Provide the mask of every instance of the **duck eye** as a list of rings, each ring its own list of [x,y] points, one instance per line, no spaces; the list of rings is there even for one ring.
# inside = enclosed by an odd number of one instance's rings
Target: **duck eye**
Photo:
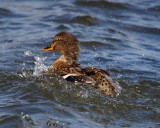
[[[62,39],[60,38],[55,38],[55,41],[62,41]]]

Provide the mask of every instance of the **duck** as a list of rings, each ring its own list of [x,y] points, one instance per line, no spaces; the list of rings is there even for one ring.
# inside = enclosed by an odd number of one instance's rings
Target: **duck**
[[[69,81],[76,82],[84,83],[85,84],[90,85],[101,93],[105,95],[113,95],[118,93],[121,91],[121,87],[116,83],[113,81],[108,72],[108,71],[95,67],[85,67],[81,66],[78,62],[78,59],[80,55],[80,43],[76,36],[71,33],[67,32],[59,32],[54,36],[53,40],[50,45],[46,47],[41,49],[42,52],[57,51],[61,53],[61,56],[53,62],[49,69],[48,67],[48,72],[56,73],[60,74],[63,78]]]

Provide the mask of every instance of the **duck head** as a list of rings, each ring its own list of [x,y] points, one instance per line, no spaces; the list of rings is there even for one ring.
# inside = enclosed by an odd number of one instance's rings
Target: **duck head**
[[[66,32],[61,32],[57,34],[56,33],[55,37],[54,37],[52,42],[49,46],[42,49],[42,52],[46,52],[55,50],[59,51],[62,55],[69,57],[76,60],[78,59],[80,53],[79,42],[77,38],[73,34]]]

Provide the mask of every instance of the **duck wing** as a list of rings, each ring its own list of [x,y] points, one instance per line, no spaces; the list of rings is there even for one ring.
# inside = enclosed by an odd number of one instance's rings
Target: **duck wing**
[[[109,75],[109,73],[107,71],[93,67],[85,67],[87,68],[83,68],[82,67],[81,72],[84,74],[88,77],[90,77],[96,81],[95,85],[95,89],[96,88],[101,92],[106,95],[113,95],[115,93],[119,93],[121,92],[121,88],[117,83],[113,82],[113,81]]]
[[[75,82],[83,82],[83,83],[95,85],[96,82],[93,78],[85,76],[86,75],[80,74],[70,74],[72,73],[65,75],[61,76],[68,81]]]
[[[72,67],[68,67],[62,68],[59,70],[58,71],[59,75],[60,75],[65,79],[68,81],[73,82],[83,82],[83,83],[95,85],[96,81],[92,78],[87,76],[81,72],[81,66],[80,68],[79,64],[77,64]]]
[[[100,72],[106,75],[111,76],[108,74],[110,73],[105,70],[94,67],[86,67],[81,69],[82,73],[86,74],[87,76],[91,76],[97,73],[98,72]]]

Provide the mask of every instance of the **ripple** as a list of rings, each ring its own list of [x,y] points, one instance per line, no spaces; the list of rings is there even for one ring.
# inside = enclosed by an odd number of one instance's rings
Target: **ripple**
[[[105,38],[104,39],[111,42],[122,42],[122,39],[120,39],[109,37],[107,37]]]
[[[13,12],[11,10],[3,8],[0,8],[0,17],[3,16],[9,16],[13,15]]]
[[[26,17],[26,15],[20,14],[21,13],[17,14],[10,10],[5,8],[0,8],[0,17],[4,17],[13,18],[18,18],[22,17],[20,18]]]
[[[15,115],[2,115],[4,116],[0,116],[0,126],[5,128],[6,127],[14,127],[12,126],[17,127],[18,127],[22,125],[22,122],[19,116]]]
[[[129,5],[126,3],[121,3],[108,1],[101,0],[103,1],[93,0],[95,1],[91,0],[77,0],[76,3],[76,4],[86,6],[96,7],[100,8],[104,8],[115,9],[113,8],[120,9],[124,9],[128,8]]]
[[[101,42],[95,41],[88,41],[86,42],[81,42],[81,45],[84,46],[92,47],[95,46],[102,46],[107,45]]]
[[[62,24],[62,25],[57,26],[56,29],[63,30],[65,30],[69,28],[67,26]]]
[[[121,26],[120,27],[129,31],[133,31],[141,33],[146,33],[155,34],[159,35],[160,33],[160,28],[155,27],[143,26],[133,24],[121,23]]]
[[[156,12],[160,12],[160,5],[155,5],[155,6],[148,8],[148,10]]]
[[[73,16],[68,14],[64,14],[66,15],[58,16],[55,17],[51,15],[51,16],[44,17],[42,20],[49,21],[55,21],[59,23],[73,23],[82,24],[87,26],[96,25],[98,23],[98,19],[94,17],[87,15],[77,16]]]
[[[77,23],[81,24],[89,26],[87,25],[93,25],[97,24],[97,19],[87,15],[83,16],[79,16],[75,17],[70,20],[71,23]]]

